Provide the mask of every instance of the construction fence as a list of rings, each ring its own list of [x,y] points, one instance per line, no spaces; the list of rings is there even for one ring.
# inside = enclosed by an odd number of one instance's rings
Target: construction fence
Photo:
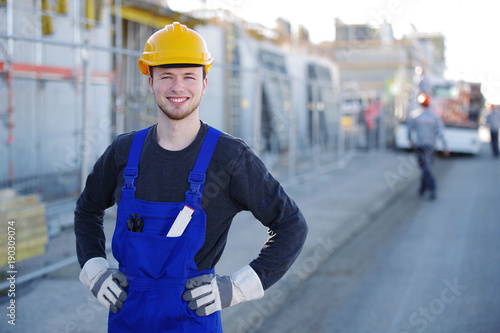
[[[153,26],[121,15],[117,1],[8,1],[0,1],[0,111],[2,129],[0,133],[0,190],[10,189],[23,196],[36,194],[46,203],[68,199],[72,202],[79,193],[92,166],[116,135],[128,131],[140,129],[155,123],[157,108],[145,77],[139,74],[137,62],[147,38],[163,24],[179,17],[166,17]],[[212,25],[193,19],[198,24],[195,29],[204,36],[215,59],[209,74],[208,88],[201,105],[201,118],[212,125],[246,141],[264,161],[279,180],[293,182],[333,168],[358,149],[370,147],[365,124],[360,114],[341,114],[342,92],[339,85],[338,72],[333,64],[253,39],[235,24],[224,26]],[[388,120],[377,127],[378,147],[385,147],[383,132],[387,132]],[[98,15],[89,15],[88,3],[94,3]]]

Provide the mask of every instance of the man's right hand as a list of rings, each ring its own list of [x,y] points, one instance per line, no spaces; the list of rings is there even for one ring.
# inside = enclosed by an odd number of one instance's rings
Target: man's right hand
[[[106,259],[102,258],[93,258],[86,262],[80,274],[80,280],[92,293],[98,300],[101,305],[105,306],[110,312],[117,313],[122,308],[123,304],[127,297],[127,294],[123,288],[128,286],[127,276],[117,269],[110,269]]]

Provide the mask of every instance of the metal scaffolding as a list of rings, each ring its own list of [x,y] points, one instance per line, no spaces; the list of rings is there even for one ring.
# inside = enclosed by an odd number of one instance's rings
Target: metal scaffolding
[[[148,87],[147,78],[138,74],[137,60],[148,37],[166,24],[178,20],[201,30],[217,59],[210,72],[210,84],[202,108],[202,119],[248,142],[281,180],[299,179],[301,175],[334,165],[356,148],[358,128],[356,120],[349,128],[343,127],[339,109],[341,101],[338,73],[331,62],[289,50],[255,37],[255,30],[250,31],[239,21],[222,23],[208,18],[199,19],[148,3],[137,1],[56,1],[56,8],[49,8],[52,2],[25,0],[8,1],[0,5],[0,22],[6,22],[0,29],[0,113],[5,117],[6,135],[0,134],[0,153],[6,157],[0,165],[0,189],[10,187],[21,193],[39,193],[46,201],[79,194],[94,162],[117,134],[145,127],[156,122],[157,107]]]

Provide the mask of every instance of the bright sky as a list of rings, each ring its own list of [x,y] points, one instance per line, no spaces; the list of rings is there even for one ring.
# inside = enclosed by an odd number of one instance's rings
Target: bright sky
[[[451,79],[461,79],[483,83],[483,92],[492,102],[500,104],[500,14],[498,2],[490,0],[362,0],[340,1],[311,0],[303,1],[276,0],[167,0],[168,4],[173,10],[184,11],[203,8],[213,9],[218,8],[229,9],[236,15],[250,22],[257,22],[271,28],[275,27],[276,18],[281,17],[289,21],[295,30],[302,23],[309,31],[311,41],[317,42],[334,39],[334,21],[337,17],[347,24],[381,23],[385,17],[392,25],[395,37],[399,38],[412,31],[412,24],[419,32],[439,32],[444,34],[446,46],[447,77]]]

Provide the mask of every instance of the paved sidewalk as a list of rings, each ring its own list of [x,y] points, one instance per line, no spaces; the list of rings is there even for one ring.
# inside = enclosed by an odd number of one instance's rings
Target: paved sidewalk
[[[352,158],[346,165],[309,178],[298,184],[283,184],[286,189],[304,213],[310,229],[305,247],[297,261],[283,279],[269,289],[263,299],[242,304],[223,310],[222,317],[225,332],[250,332],[276,309],[284,304],[287,294],[309,276],[337,249],[344,244],[368,223],[402,191],[414,185],[419,173],[412,155],[405,152],[386,152],[360,153]],[[106,332],[107,313],[78,281],[79,266],[74,262],[65,268],[47,275],[45,279],[38,279],[20,287],[16,300],[17,308],[17,327],[6,325],[6,320],[0,320],[0,332],[90,332],[95,333]],[[216,268],[218,275],[230,274],[246,265],[257,256],[267,237],[267,230],[248,213],[242,213],[237,216],[230,231],[228,243],[220,262]],[[74,256],[75,242],[72,230],[67,230],[51,240],[47,253],[33,261],[23,263],[19,278],[35,267],[52,264],[64,257]],[[114,224],[111,211],[105,223],[105,231],[110,242]],[[0,299],[0,305],[5,311],[5,297]]]

